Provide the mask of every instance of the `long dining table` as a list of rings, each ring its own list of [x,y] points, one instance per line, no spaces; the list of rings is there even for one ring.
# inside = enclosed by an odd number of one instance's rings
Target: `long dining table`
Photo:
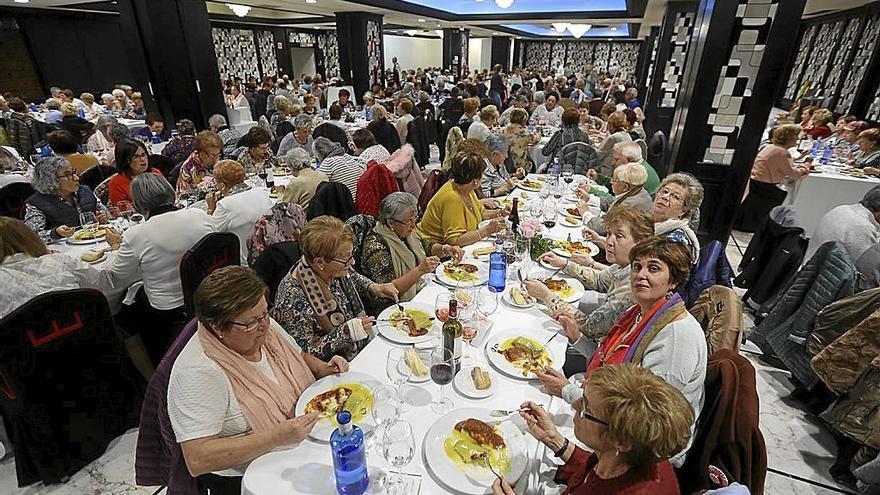
[[[485,399],[473,399],[463,395],[454,385],[447,385],[446,396],[452,398],[455,410],[474,408],[488,411],[492,409],[517,409],[522,402],[529,400],[547,407],[571,439],[572,412],[565,402],[547,394],[537,380],[517,378],[506,375],[489,363],[487,346],[492,336],[500,332],[516,331],[541,342],[548,342],[547,347],[556,359],[564,361],[567,345],[566,338],[557,332],[560,328],[540,304],[522,310],[504,301],[511,286],[518,283],[515,271],[508,267],[508,279],[504,292],[500,294],[497,310],[487,317],[492,323],[486,335],[478,335],[467,352],[477,365],[489,370],[497,388],[494,394]],[[335,492],[332,457],[329,443],[309,438],[298,444],[277,449],[256,459],[247,467],[243,480],[242,495],[297,494],[322,494]],[[432,470],[425,457],[426,435],[430,427],[442,417],[431,409],[430,403],[438,393],[438,386],[429,381],[420,383],[406,383],[402,392],[413,407],[399,418],[412,426],[415,443],[415,456],[403,470],[410,484],[406,494],[468,493],[454,490]],[[383,384],[391,384],[385,369],[389,349],[408,347],[377,334],[351,362],[351,371],[368,375]],[[535,493],[543,472],[545,480],[551,478],[555,465],[553,457],[544,446],[525,433],[526,470],[517,481],[520,493]],[[412,301],[433,307],[438,294],[451,293],[453,288],[443,284],[435,276],[425,276],[426,284]],[[385,493],[374,482],[392,469],[382,456],[371,451],[367,455],[368,470],[372,481],[367,493]],[[559,221],[556,226],[548,230],[542,226],[544,236],[557,239],[580,239],[580,228],[563,226]],[[538,193],[516,188],[507,197],[517,197],[527,204],[520,210],[523,218],[528,218],[529,203],[541,200]],[[465,263],[485,263],[487,256],[474,257],[474,249],[492,244],[485,240],[465,248]],[[533,262],[527,262],[526,276],[545,277],[552,272]],[[524,422],[515,414],[511,421],[522,431],[526,430]],[[490,484],[481,489],[470,493],[491,493]],[[439,337],[427,343],[427,347],[441,345]],[[426,344],[418,344],[416,348],[425,349]],[[563,362],[553,365],[561,370]],[[550,196],[548,201],[562,201]]]

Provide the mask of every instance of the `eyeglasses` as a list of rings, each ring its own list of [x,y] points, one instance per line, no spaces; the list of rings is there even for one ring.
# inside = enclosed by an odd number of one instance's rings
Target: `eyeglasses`
[[[75,170],[70,170],[62,174],[58,175],[58,178],[64,178],[71,179],[71,181],[74,177],[78,177],[78,175]]]
[[[667,188],[663,188],[657,191],[657,196],[669,197],[670,201],[674,201],[684,203],[684,199],[677,194],[673,192]]]
[[[331,261],[334,261],[343,265],[348,265],[354,258],[354,253],[352,253],[348,258],[344,260],[336,258],[330,258]]]
[[[582,419],[586,419],[605,426],[609,426],[609,423],[593,415],[586,410],[586,407],[583,407],[580,412],[580,416]]]
[[[401,225],[408,226],[413,226],[413,228],[416,224],[415,218],[412,219],[407,221],[405,221],[394,219],[390,220]]]
[[[247,323],[233,321],[229,322],[234,325],[239,326],[243,328],[242,333],[249,333],[257,329],[263,322],[267,321],[270,315],[271,308],[269,308],[264,314]]]
[[[137,152],[139,153],[135,153],[132,157],[132,159],[136,159],[135,158],[139,159],[143,158],[144,159],[148,157],[147,153],[143,152]]]

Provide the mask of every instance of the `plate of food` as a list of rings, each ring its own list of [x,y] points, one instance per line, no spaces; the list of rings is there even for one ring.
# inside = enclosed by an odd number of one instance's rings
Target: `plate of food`
[[[565,227],[576,228],[580,228],[583,224],[583,219],[579,217],[574,217],[566,214],[566,215],[561,216],[560,221],[559,219],[559,224]]]
[[[486,260],[488,259],[488,255],[495,251],[494,243],[481,242],[476,244],[471,252],[472,257],[474,258]]]
[[[512,421],[500,421],[490,416],[490,409],[462,408],[455,410],[440,418],[429,428],[423,443],[425,463],[439,482],[456,492],[471,494],[492,494],[491,486],[496,478],[489,466],[510,483],[514,484],[524,473],[527,463],[525,435]]]
[[[540,181],[532,179],[525,179],[517,183],[517,187],[518,187],[526,191],[538,192],[542,189],[544,184]]]
[[[572,278],[552,278],[543,280],[543,283],[549,288],[552,293],[564,301],[572,304],[578,302],[583,296],[585,292],[585,288],[579,280]]]
[[[433,308],[426,304],[413,302],[404,302],[399,304],[405,309],[402,313],[396,304],[388,307],[379,314],[377,320],[378,332],[386,338],[394,342],[405,344],[414,344],[436,338],[439,333],[433,314]]]
[[[513,198],[509,196],[499,201],[502,208],[512,208]],[[518,206],[518,210],[522,211],[526,208],[527,200],[528,200],[528,196],[524,197],[519,197]]]
[[[525,289],[518,286],[512,286],[509,290],[503,293],[502,297],[503,301],[512,306],[517,308],[526,309],[532,307],[537,302],[533,297],[529,295]]]
[[[487,398],[493,395],[497,389],[496,383],[497,379],[492,371],[489,370],[487,365],[483,365],[463,367],[455,376],[453,383],[454,387],[464,396],[477,399]]]
[[[103,250],[98,251],[90,251],[85,253],[80,256],[80,259],[85,262],[92,264],[96,264],[105,261],[107,258],[107,253]]]
[[[560,369],[563,363],[556,359],[551,350],[535,339],[529,336],[527,330],[511,330],[494,335],[486,344],[486,352],[489,362],[499,370],[509,376],[521,379],[535,379],[536,375],[532,371],[548,366]]]
[[[569,216],[574,218],[578,220],[582,220],[582,215],[579,209],[575,206],[560,206],[558,209],[559,214],[563,216]]]
[[[414,383],[424,383],[431,379],[429,372],[428,364],[430,361],[430,354],[432,349],[406,349],[404,358],[407,365],[412,371],[409,382]]]
[[[439,265],[435,272],[437,278],[440,282],[449,286],[478,286],[488,281],[488,268],[486,263],[482,262],[455,263],[451,262],[447,262]]]
[[[592,256],[590,257],[597,255],[600,251],[597,245],[589,241],[583,240],[572,241],[560,240],[555,242],[551,248],[552,252],[560,256],[569,257],[573,254],[582,254]]]
[[[76,230],[67,240],[68,244],[76,245],[97,243],[105,239],[106,235],[106,228],[99,228],[94,230],[80,229]]]
[[[369,375],[350,371],[345,373],[327,376],[318,380],[311,385],[300,395],[295,408],[295,415],[299,416],[313,412],[319,412],[319,419],[309,436],[316,440],[327,442],[333,431],[339,426],[336,417],[337,413],[343,410],[351,411],[353,423],[358,425],[366,434],[376,426],[371,414],[373,399],[372,390],[381,383]]]
[[[290,171],[286,168],[280,167],[282,168],[276,167],[272,169],[273,175],[274,176],[286,176],[290,174]]]

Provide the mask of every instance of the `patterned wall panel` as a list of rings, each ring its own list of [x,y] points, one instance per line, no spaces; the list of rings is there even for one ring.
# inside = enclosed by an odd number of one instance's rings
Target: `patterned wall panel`
[[[260,60],[262,65],[263,72],[260,78],[270,75],[276,75],[278,72],[278,66],[274,36],[271,31],[257,31],[257,42]]]
[[[763,59],[766,43],[780,0],[739,0],[733,36],[736,42],[731,48],[727,62],[721,69],[707,124],[711,128],[710,139],[703,158],[704,161],[727,165],[731,164],[739,135],[746,113],[749,109],[754,84]]]
[[[593,62],[596,68],[601,71],[605,71],[610,66],[611,56],[611,44],[604,42],[595,43]]]
[[[565,62],[566,52],[566,44],[561,42],[556,42],[552,44],[551,53],[551,68],[555,69],[557,67],[561,65],[566,68]]]
[[[338,77],[340,72],[339,61],[339,51],[338,40],[334,31],[318,35],[317,40],[318,47],[323,54],[326,77]]]
[[[369,19],[367,22],[367,31],[366,36],[368,45],[367,47],[368,69],[371,77],[370,86],[376,83],[383,81],[383,61],[382,44],[382,27],[380,22]]]
[[[547,42],[531,42],[526,44],[524,66],[525,68],[534,69],[547,69],[549,65],[551,53],[551,43]]]
[[[834,64],[836,54],[838,53],[834,51],[835,46],[844,26],[845,21],[841,20],[836,22],[823,24],[819,30],[817,36],[817,40],[806,64],[802,82],[808,81],[811,83],[810,90],[814,95],[820,95],[827,96],[825,81],[825,77],[829,64]]]
[[[852,51],[856,42],[856,37],[861,27],[862,18],[852,18],[847,22],[842,34],[839,47],[834,56],[834,60],[831,64],[830,71],[824,82],[826,93],[836,94],[837,89],[842,79],[848,78],[852,68],[845,65],[845,62]]]
[[[314,33],[300,32],[290,31],[288,34],[288,41],[293,44],[309,46],[307,45],[314,45],[316,41],[316,36]]]
[[[844,114],[850,113],[857,90],[865,75],[872,54],[878,42],[878,36],[880,36],[880,16],[875,15],[868,18],[860,40],[858,40],[856,52],[851,67],[847,67],[847,72],[843,81],[835,108],[836,112]]]
[[[566,67],[570,67],[576,72],[582,71],[585,65],[593,62],[594,54],[594,43],[590,42],[578,42],[569,44],[565,63]]]
[[[639,51],[640,47],[640,43],[621,43],[614,44],[611,56],[611,63],[616,63],[619,68],[619,75],[623,77],[635,76],[638,60]]]
[[[795,60],[786,86],[786,90],[784,95],[786,99],[793,100],[797,94],[800,86],[800,77],[802,73],[808,56],[812,46],[813,40],[818,30],[818,25],[813,25],[806,31],[801,40]]]
[[[679,86],[684,70],[691,37],[694,28],[696,12],[679,12],[676,17],[671,40],[672,45],[669,57],[665,63],[662,75],[660,102],[660,107],[674,108],[678,94]]]
[[[657,62],[657,57],[659,46],[659,41],[660,37],[658,33],[654,38],[649,60],[647,60],[648,67],[645,85],[648,94],[644,95],[642,101],[649,101],[655,69]]]
[[[461,66],[462,68],[467,67],[470,71],[469,56],[469,30],[460,30],[461,35],[460,40]]]
[[[878,84],[872,99],[869,104],[865,117],[867,120],[876,121],[880,120],[880,84]]]
[[[259,76],[256,46],[253,31],[245,30],[218,28],[212,28],[212,34],[215,53],[221,78],[228,79],[237,76],[245,79],[249,76]]]

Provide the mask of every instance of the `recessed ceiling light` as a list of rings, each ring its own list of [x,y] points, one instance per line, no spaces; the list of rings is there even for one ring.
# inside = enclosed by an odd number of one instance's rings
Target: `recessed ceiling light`
[[[29,3],[30,0],[14,0],[14,3],[20,3],[22,4]]]
[[[311,4],[316,4],[317,2],[317,0],[305,0],[306,3]]]
[[[616,31],[618,28],[615,26],[611,26],[610,29],[612,31]]]
[[[422,18],[420,18],[419,17],[418,22],[426,22],[426,20]]]

